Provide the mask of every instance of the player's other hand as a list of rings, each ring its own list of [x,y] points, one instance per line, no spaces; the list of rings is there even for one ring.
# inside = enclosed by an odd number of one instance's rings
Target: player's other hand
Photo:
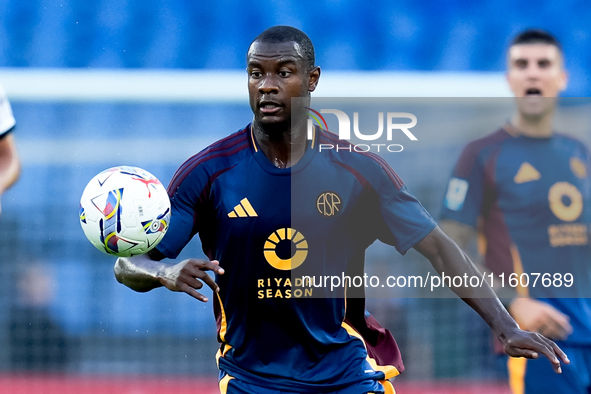
[[[215,260],[211,261],[200,259],[187,259],[165,269],[164,275],[159,277],[160,283],[167,288],[172,291],[184,292],[198,300],[206,303],[209,299],[195,290],[202,289],[204,281],[214,292],[219,292],[219,287],[211,276],[205,271],[212,271],[220,275],[224,273],[224,269],[219,266],[219,262]]]
[[[537,332],[545,336],[554,340],[564,340],[571,334],[573,329],[569,321],[569,317],[545,302],[529,298],[516,298],[510,305],[508,309],[510,313],[522,329]]]
[[[565,353],[551,340],[538,333],[526,331],[516,328],[506,335],[498,336],[502,343],[507,354],[513,357],[523,357],[532,359],[536,359],[541,354],[547,357],[553,365],[555,372],[562,373],[560,362],[561,361],[567,364],[571,363]]]

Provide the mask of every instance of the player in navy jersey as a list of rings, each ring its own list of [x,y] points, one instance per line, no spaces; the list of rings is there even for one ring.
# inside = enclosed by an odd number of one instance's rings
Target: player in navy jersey
[[[320,68],[315,66],[313,44],[303,32],[290,27],[278,26],[266,30],[251,43],[247,55],[248,87],[254,121],[241,130],[210,146],[183,164],[175,174],[168,189],[172,205],[171,227],[157,249],[146,255],[118,259],[115,268],[117,280],[135,290],[147,291],[160,286],[186,293],[201,301],[208,301],[198,290],[205,283],[214,290],[214,311],[218,322],[220,389],[223,394],[328,393],[350,394],[395,392],[388,380],[399,372],[396,365],[385,363],[381,353],[370,350],[371,342],[378,343],[385,332],[370,328],[372,321],[351,313],[350,307],[363,312],[363,304],[347,305],[342,290],[335,296],[325,288],[310,288],[297,280],[306,274],[341,275],[364,258],[364,250],[377,239],[392,245],[403,254],[412,247],[428,258],[436,269],[450,275],[478,275],[478,271],[459,248],[440,229],[391,168],[379,156],[342,151],[318,151],[318,144],[336,143],[339,137],[318,128],[308,141],[306,123],[291,115],[291,98],[309,97],[316,87],[320,76]],[[560,360],[569,361],[554,343],[541,335],[520,330],[489,287],[484,298],[471,298],[472,288],[464,291],[465,301],[483,317],[511,355],[537,358],[540,352],[549,358],[556,371],[560,372]],[[158,261],[164,258],[175,258],[196,233],[201,238],[203,249],[209,260],[187,259],[173,266]],[[333,210],[322,204],[331,199]],[[208,269],[215,273],[215,282],[207,273]]]
[[[507,79],[517,101],[517,113],[500,130],[467,145],[456,165],[444,203],[442,228],[463,246],[475,236],[477,227],[486,240],[485,263],[488,270],[505,277],[505,287],[498,290],[510,312],[523,329],[538,332],[557,341],[572,360],[561,375],[551,374],[549,368],[538,360],[509,359],[510,382],[514,393],[589,393],[591,389],[591,304],[588,293],[591,288],[591,251],[589,240],[591,189],[590,157],[584,145],[576,139],[554,132],[552,124],[556,97],[566,86],[567,81],[560,45],[553,36],[541,30],[529,30],[517,35],[509,49]],[[540,280],[535,286],[513,288],[506,284],[511,273],[528,274],[531,284],[535,278],[532,274],[550,274],[552,279],[573,280],[574,286],[567,287],[557,282],[545,287]]]
[[[15,126],[15,121],[10,104],[1,85],[0,88],[0,198],[4,192],[16,181],[20,171],[20,164],[13,135],[11,133]],[[0,206],[0,214],[1,212],[1,204]]]

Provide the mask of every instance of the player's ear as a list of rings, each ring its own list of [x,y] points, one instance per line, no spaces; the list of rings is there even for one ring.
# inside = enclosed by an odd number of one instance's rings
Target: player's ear
[[[321,72],[320,66],[316,66],[311,69],[309,73],[309,77],[308,92],[312,92],[316,89]]]

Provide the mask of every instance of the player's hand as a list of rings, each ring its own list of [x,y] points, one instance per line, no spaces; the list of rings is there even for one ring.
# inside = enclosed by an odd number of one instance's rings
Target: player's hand
[[[506,335],[498,336],[502,343],[507,354],[513,357],[523,357],[531,359],[537,359],[541,354],[547,357],[551,362],[556,373],[563,373],[559,362],[561,361],[567,364],[571,363],[565,353],[551,340],[538,333],[526,331],[516,328]]]
[[[205,271],[212,271],[220,275],[224,273],[224,269],[219,266],[219,262],[215,260],[211,261],[200,259],[188,259],[166,269],[164,275],[159,278],[161,284],[172,291],[184,292],[198,300],[206,303],[209,299],[195,290],[202,289],[204,281],[214,292],[219,292],[219,287],[211,276]]]
[[[554,340],[564,340],[572,333],[573,329],[569,322],[569,317],[545,302],[529,298],[516,298],[510,305],[508,309],[510,313],[522,329],[537,332],[545,336]]]

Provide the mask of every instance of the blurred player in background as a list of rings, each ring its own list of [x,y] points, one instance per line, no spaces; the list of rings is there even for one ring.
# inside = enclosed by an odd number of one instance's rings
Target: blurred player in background
[[[561,45],[551,34],[540,30],[527,30],[515,37],[508,51],[507,81],[516,98],[517,112],[501,129],[466,146],[454,169],[442,210],[442,228],[465,249],[479,231],[486,243],[485,267],[496,274],[504,274],[505,287],[498,289],[497,293],[522,329],[538,332],[557,341],[572,360],[561,375],[553,374],[548,366],[538,360],[510,359],[508,363],[511,387],[515,393],[589,393],[591,389],[591,303],[584,291],[589,291],[591,282],[591,250],[589,242],[591,183],[588,152],[582,143],[573,138],[553,132],[553,118],[558,94],[566,88],[567,80]],[[529,275],[530,287],[509,287],[507,280],[512,273]],[[540,279],[535,287],[531,285],[535,278],[534,273],[552,274],[552,285],[545,288]],[[574,291],[566,292],[564,279],[574,280]],[[555,281],[555,274],[560,274],[563,282]]]
[[[248,87],[254,118],[252,124],[203,150],[180,167],[168,187],[172,206],[171,226],[162,242],[150,254],[119,259],[115,265],[117,280],[137,291],[148,291],[162,285],[173,291],[182,291],[201,301],[208,301],[198,290],[204,282],[214,290],[214,309],[218,323],[220,386],[222,394],[330,393],[349,394],[395,392],[387,380],[398,373],[395,365],[385,365],[368,356],[363,338],[344,321],[347,306],[342,296],[297,297],[302,285],[290,282],[304,268],[338,276],[348,270],[351,263],[363,261],[365,249],[378,238],[404,253],[413,247],[429,259],[436,269],[452,275],[479,275],[478,271],[457,246],[442,231],[387,164],[378,156],[331,150],[319,152],[316,148],[319,143],[335,143],[337,136],[317,128],[312,139],[307,139],[306,121],[291,115],[292,98],[309,98],[320,78],[320,68],[315,66],[313,45],[305,33],[290,27],[278,26],[266,30],[253,41],[247,52]],[[541,353],[549,358],[556,371],[560,373],[560,358],[567,363],[566,357],[554,343],[539,334],[521,331],[488,286],[484,298],[474,298],[473,288],[464,289],[465,301],[481,315],[513,356],[537,357]],[[200,235],[204,252],[210,260],[187,259],[175,265],[161,263],[162,258],[175,258],[196,233]],[[337,208],[328,212],[319,209],[317,201],[325,192],[340,196]],[[216,273],[215,282],[205,271]],[[315,292],[327,293],[326,289],[314,288]]]
[[[17,180],[20,170],[20,166],[12,131],[15,125],[15,121],[10,104],[3,88],[0,84],[0,215],[1,213],[1,195]]]
[[[7,315],[9,319],[8,330],[10,362],[12,371],[58,372],[67,370],[71,354],[74,348],[71,338],[67,335],[51,313],[51,305],[55,297],[56,282],[51,267],[30,257],[25,264],[20,263],[16,283],[18,292],[16,301]]]

